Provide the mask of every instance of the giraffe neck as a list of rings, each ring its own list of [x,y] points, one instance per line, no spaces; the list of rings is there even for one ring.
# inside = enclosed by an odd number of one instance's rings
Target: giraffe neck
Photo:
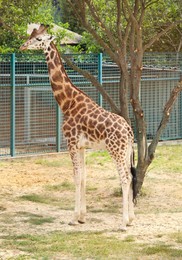
[[[63,113],[66,114],[73,105],[74,100],[75,96],[81,92],[75,87],[69,78],[66,72],[58,51],[56,47],[52,42],[49,46],[44,49],[44,52],[46,56],[47,65],[48,65],[49,76],[52,88],[54,95],[55,98],[61,108]]]

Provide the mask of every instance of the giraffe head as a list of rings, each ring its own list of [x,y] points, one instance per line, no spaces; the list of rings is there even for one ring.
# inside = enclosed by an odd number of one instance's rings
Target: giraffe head
[[[34,28],[30,36],[26,42],[20,47],[20,50],[27,50],[27,49],[31,50],[46,49],[54,39],[55,37],[48,34],[47,33],[47,29],[49,26],[40,25],[38,29]]]

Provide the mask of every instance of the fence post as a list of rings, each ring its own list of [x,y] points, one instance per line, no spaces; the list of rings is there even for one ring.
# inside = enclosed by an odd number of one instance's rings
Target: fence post
[[[102,53],[99,53],[98,56],[98,80],[101,85],[102,85],[102,60],[103,56],[102,58]],[[100,92],[99,94],[99,98],[98,102],[101,107],[103,104],[103,98]]]
[[[60,121],[61,115],[60,108],[58,104],[56,104],[56,151],[59,152],[60,152],[61,135],[61,119]]]
[[[10,72],[11,82],[11,123],[10,121],[11,126],[10,135],[11,133],[10,142],[10,154],[13,158],[15,155],[15,83],[16,85],[15,78],[15,53],[12,53],[11,56]]]

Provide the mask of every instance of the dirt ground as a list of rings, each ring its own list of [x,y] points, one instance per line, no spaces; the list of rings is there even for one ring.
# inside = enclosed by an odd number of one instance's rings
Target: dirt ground
[[[136,214],[136,218],[132,226],[124,233],[119,231],[121,220],[120,197],[113,195],[119,185],[119,180],[114,165],[110,162],[95,161],[93,166],[92,161],[87,163],[88,181],[88,192],[87,196],[88,214],[86,224],[73,227],[67,224],[72,217],[72,209],[74,205],[74,190],[69,187],[69,191],[63,190],[50,189],[51,186],[55,187],[64,183],[73,183],[72,174],[72,166],[68,154],[42,156],[23,159],[9,160],[0,162],[0,180],[1,184],[0,197],[0,248],[4,236],[22,234],[43,234],[58,230],[65,231],[105,231],[109,235],[114,234],[115,236],[123,238],[130,235],[135,236],[138,243],[150,243],[165,242],[167,245],[173,243],[175,247],[179,248],[180,244],[171,241],[170,234],[177,232],[182,231],[182,194],[181,190],[182,174],[175,174],[155,172],[155,169],[151,170],[146,177],[142,196],[138,199],[138,203],[135,209]],[[40,225],[34,225],[27,221],[27,213],[39,215],[54,218],[53,222]],[[53,203],[42,203],[25,200],[21,197],[30,194],[46,195],[56,198]],[[15,250],[0,249],[0,260],[13,256],[20,256],[22,252]],[[111,205],[117,207],[112,210]]]

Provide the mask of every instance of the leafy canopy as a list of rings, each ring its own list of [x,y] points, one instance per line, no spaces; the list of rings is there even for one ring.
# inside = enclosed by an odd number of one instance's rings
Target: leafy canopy
[[[150,0],[146,1],[126,0],[122,1],[94,0],[85,0],[87,1],[77,0],[74,1],[70,0],[61,0],[71,3],[74,9],[76,5],[75,11],[79,20],[84,20],[80,24],[80,26],[84,26],[85,14],[87,22],[94,31],[90,32],[92,36],[95,31],[99,37],[100,37],[109,44],[109,40],[106,36],[105,32],[107,29],[111,32],[113,39],[117,45],[120,44],[118,34],[119,30],[123,38],[127,32],[128,21],[132,18],[131,17],[132,12],[134,12],[134,16],[136,20],[140,23],[140,19],[142,19],[142,31],[143,43],[144,45],[149,42],[151,38],[161,31],[166,29],[170,24],[174,23],[178,20],[182,19],[182,9],[181,0],[160,0],[156,1]],[[155,43],[147,50],[150,51],[176,51],[182,39],[182,24],[178,23],[173,29],[168,31]],[[89,36],[86,34],[85,42],[91,47],[91,40],[89,43]],[[94,50],[94,47],[89,49]],[[65,13],[68,11],[65,9]],[[92,43],[95,45],[95,42]]]
[[[26,35],[27,23],[39,23],[50,24],[53,20],[52,9],[52,5],[50,1],[46,0],[17,0],[11,1],[13,0],[0,0],[0,52],[3,53],[18,51],[19,47],[21,44],[23,39]]]

